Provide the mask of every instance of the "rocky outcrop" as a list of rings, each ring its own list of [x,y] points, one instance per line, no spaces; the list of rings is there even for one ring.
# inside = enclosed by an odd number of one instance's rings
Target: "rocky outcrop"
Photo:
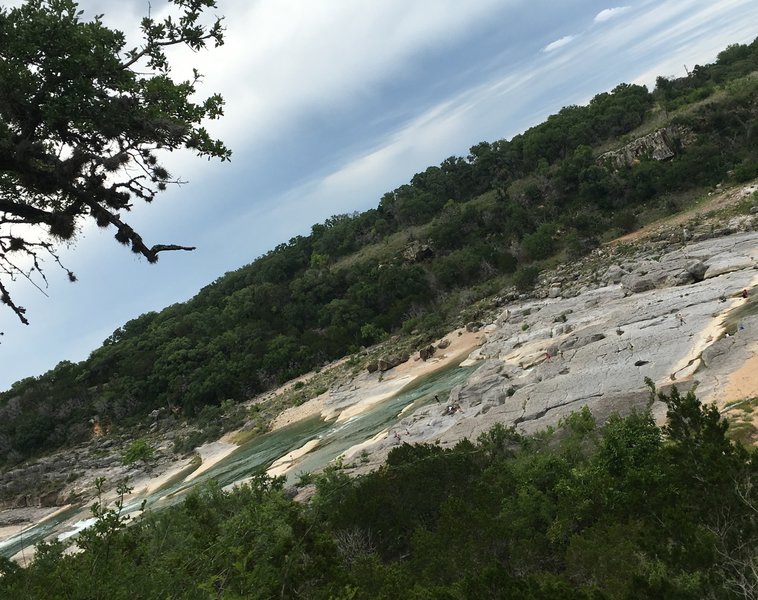
[[[424,361],[428,360],[435,354],[436,350],[435,345],[429,345],[419,350],[419,358]]]
[[[685,265],[685,272],[691,275],[693,281],[702,281],[708,268],[701,260],[693,260]]]
[[[651,133],[634,140],[619,149],[607,152],[599,156],[597,160],[599,164],[615,168],[629,167],[639,163],[641,159],[666,160],[673,158],[681,147],[687,146],[694,139],[691,131],[683,126],[673,125],[668,127],[659,129]]]
[[[465,326],[467,332],[477,332],[483,327],[483,323],[482,323],[478,321],[474,321],[467,323]]]
[[[21,465],[0,474],[0,510],[15,508],[39,508],[61,506],[92,496],[94,479],[101,476],[112,482],[139,474],[143,469],[141,465],[123,466],[122,461],[123,451],[129,440],[125,438],[101,437],[73,450],[61,451],[39,459],[32,463]],[[155,466],[169,462],[170,456],[159,450],[151,464]]]
[[[403,354],[401,355],[397,355],[384,357],[378,360],[377,366],[380,372],[385,372],[403,363],[408,361],[410,357],[408,354]]]
[[[465,363],[479,365],[476,371],[452,390],[446,403],[457,409],[445,412],[432,402],[403,417],[399,424],[414,441],[437,441],[450,445],[465,437],[473,439],[497,422],[531,433],[555,425],[572,412],[588,406],[600,423],[612,414],[652,408],[655,418],[665,419],[666,406],[651,397],[644,380],[648,377],[663,391],[676,384],[683,392],[697,384],[699,397],[706,400],[723,386],[724,376],[743,360],[754,343],[754,331],[758,331],[758,315],[741,315],[738,331],[728,337],[723,328],[731,313],[748,301],[741,297],[741,289],[750,287],[758,276],[758,232],[746,232],[679,245],[663,240],[642,243],[635,254],[617,254],[611,249],[600,249],[592,259],[592,269],[585,275],[576,276],[581,264],[549,274],[540,284],[534,298],[523,298],[505,306],[481,330],[486,332],[486,340]],[[395,442],[388,438],[371,453],[389,451]],[[562,294],[552,299],[548,289],[560,286]]]
[[[413,242],[403,250],[402,256],[404,261],[410,263],[417,263],[432,259],[435,255],[434,250],[430,244],[417,242]]]
[[[375,361],[371,361],[367,366],[366,369],[369,375],[378,371],[383,373],[409,360],[409,354],[402,354],[400,355],[385,356]]]

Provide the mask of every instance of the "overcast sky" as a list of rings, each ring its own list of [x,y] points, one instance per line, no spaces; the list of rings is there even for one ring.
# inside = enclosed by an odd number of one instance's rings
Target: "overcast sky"
[[[711,62],[728,43],[748,43],[758,36],[758,3],[754,0],[628,0],[622,4],[590,0],[219,0],[218,14],[226,16],[226,45],[198,54],[176,53],[177,78],[194,65],[205,75],[200,94],[222,93],[227,102],[225,118],[209,127],[233,149],[232,163],[210,162],[187,155],[170,157],[171,170],[189,182],[160,196],[151,206],[137,206],[128,218],[149,244],[172,243],[198,246],[193,253],[163,253],[158,264],[150,265],[113,240],[113,231],[84,227],[74,248],[63,249],[63,261],[80,279],[72,285],[55,265],[48,265],[49,286],[44,294],[22,280],[11,285],[16,302],[26,307],[31,326],[22,326],[10,310],[0,308],[0,390],[23,377],[40,375],[63,360],[81,361],[120,325],[140,314],[189,299],[203,286],[250,261],[332,215],[375,208],[382,194],[408,181],[414,174],[453,155],[463,156],[478,142],[512,137],[568,104],[580,104],[622,82],[642,83],[652,88],[656,75],[680,76],[686,67]],[[147,0],[82,0],[85,18],[103,12],[106,24],[132,33],[148,9]],[[151,0],[153,15],[165,9],[165,1]]]

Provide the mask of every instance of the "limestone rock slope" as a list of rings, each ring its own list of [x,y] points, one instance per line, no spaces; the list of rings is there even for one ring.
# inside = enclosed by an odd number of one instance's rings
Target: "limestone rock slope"
[[[676,384],[682,391],[697,385],[698,396],[705,401],[715,400],[719,387],[753,350],[758,339],[758,316],[751,315],[752,288],[758,281],[758,232],[750,231],[683,244],[651,244],[634,258],[605,250],[607,266],[595,280],[584,279],[580,290],[565,276],[560,282],[546,281],[544,297],[508,303],[485,330],[487,340],[471,354],[465,364],[479,365],[465,383],[452,390],[445,406],[456,406],[452,412],[435,404],[427,404],[404,418],[399,425],[410,433],[404,442],[435,441],[450,445],[464,437],[475,438],[498,421],[530,433],[559,423],[560,419],[586,405],[602,423],[612,412],[624,413],[650,405],[656,418],[665,418],[665,405],[652,399],[644,379],[650,378],[660,390]],[[401,441],[388,436],[371,447],[372,463],[382,461],[387,452]],[[549,293],[557,287],[565,294]]]

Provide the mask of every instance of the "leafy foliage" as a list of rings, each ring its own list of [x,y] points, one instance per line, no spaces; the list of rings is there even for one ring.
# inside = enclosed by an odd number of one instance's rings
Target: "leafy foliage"
[[[201,156],[229,159],[230,152],[220,141],[212,139],[201,122],[222,116],[223,100],[216,94],[198,103],[193,100],[200,74],[195,72],[192,81],[174,82],[165,48],[185,44],[195,51],[204,48],[209,41],[219,46],[224,40],[220,19],[208,25],[202,23],[203,12],[216,6],[215,0],[171,0],[181,12],[178,19],[170,17],[160,23],[149,17],[142,20],[143,46],[127,50],[124,33],[105,27],[98,16],[91,22],[83,22],[75,0],[28,0],[18,7],[0,10],[0,47],[4,48],[0,76],[0,292],[3,302],[26,324],[25,309],[12,301],[6,282],[20,277],[45,279],[40,262],[45,256],[58,263],[57,242],[72,240],[84,220],[91,219],[100,227],[115,227],[115,239],[154,263],[161,251],[191,248],[174,245],[147,246],[140,235],[122,219],[122,211],[129,211],[135,198],[150,202],[171,183],[179,183],[158,160],[160,152],[187,149]],[[67,269],[70,280],[75,281],[75,275]]]
[[[758,454],[731,443],[725,435],[727,427],[713,407],[703,407],[692,393],[682,396],[677,390],[657,397],[668,406],[668,423],[661,430],[647,413],[613,417],[599,428],[587,409],[569,416],[558,430],[526,437],[498,424],[474,443],[464,440],[449,450],[433,445],[403,445],[392,451],[384,468],[358,478],[348,477],[337,463],[316,477],[316,492],[308,506],[289,500],[280,480],[257,475],[250,484],[226,493],[213,486],[192,493],[181,505],[142,517],[127,528],[120,512],[123,495],[112,509],[95,504],[96,526],[79,537],[80,554],[68,554],[63,543],[42,544],[27,570],[0,559],[0,594],[5,598],[88,597],[139,598],[256,598],[283,597],[334,598],[480,598],[589,599],[664,598],[729,600],[756,597],[756,547],[758,543]]]
[[[155,448],[148,443],[144,438],[137,438],[129,444],[124,452],[122,459],[122,463],[125,465],[129,465],[140,461],[146,464],[151,460],[152,460],[155,454]]]

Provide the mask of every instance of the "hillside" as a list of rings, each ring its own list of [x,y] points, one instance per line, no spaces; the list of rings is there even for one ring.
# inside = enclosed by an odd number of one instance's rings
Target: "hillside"
[[[577,259],[601,243],[665,213],[677,210],[718,182],[747,180],[757,174],[754,127],[758,41],[748,46],[729,46],[713,65],[695,67],[688,77],[669,81],[661,77],[653,94],[641,86],[623,84],[597,96],[586,106],[568,106],[539,125],[511,139],[473,145],[469,157],[451,157],[382,197],[377,208],[361,214],[335,216],[313,227],[311,235],[290,240],[243,268],[219,278],[190,301],[138,317],[116,330],[87,360],[77,364],[63,362],[45,375],[20,381],[0,395],[0,464],[8,467],[37,454],[83,442],[91,437],[93,419],[102,427],[125,431],[142,423],[150,412],[164,409],[181,421],[214,423],[220,411],[294,377],[394,335],[420,332],[415,341],[420,345],[442,334],[446,327],[474,318],[465,307],[510,283],[527,290],[539,269],[557,258]],[[214,424],[177,445],[186,450],[221,433]],[[644,141],[630,151],[632,139]]]
[[[584,259],[543,272],[532,293],[478,302],[481,321],[451,333],[410,357],[390,360],[400,341],[383,343],[361,361],[341,361],[252,401],[250,411],[278,405],[329,381],[328,391],[279,414],[271,433],[237,447],[246,432],[198,448],[199,459],[166,464],[164,459],[137,465],[100,468],[97,476],[135,477],[131,496],[97,495],[101,526],[81,533],[77,543],[86,550],[74,559],[64,559],[66,544],[53,541],[81,528],[89,511],[75,503],[51,514],[42,522],[9,539],[21,564],[28,565],[36,550],[27,545],[41,533],[45,539],[26,575],[0,558],[0,589],[12,597],[44,597],[51,585],[74,596],[123,590],[127,581],[142,581],[137,597],[154,597],[167,591],[189,597],[204,578],[224,577],[217,591],[234,594],[275,585],[294,595],[331,598],[344,587],[363,597],[406,597],[406,590],[448,589],[453,597],[480,598],[488,589],[530,598],[682,597],[749,598],[757,524],[754,513],[756,452],[744,449],[758,439],[754,418],[758,314],[755,297],[758,248],[758,183],[719,192],[700,205],[701,214],[680,224],[675,217],[654,223],[636,241],[610,243]],[[58,471],[85,466],[95,455],[58,453]],[[247,566],[228,573],[229,556],[246,555]],[[29,508],[0,512],[0,519],[32,514]],[[87,573],[108,563],[108,575],[94,580]],[[105,436],[97,449],[113,452],[114,436]],[[66,487],[83,490],[90,471]],[[185,502],[171,509],[171,499],[190,490]],[[265,445],[284,443],[276,453],[262,456]],[[719,406],[704,408],[688,390],[695,390],[700,398]],[[385,364],[374,370],[371,356],[384,357]],[[320,456],[323,473],[309,475]],[[27,475],[18,469],[9,474],[17,480]],[[388,414],[385,428],[374,416]],[[729,428],[718,412],[731,416]],[[125,515],[137,521],[126,529]]]
[[[0,396],[0,502],[0,550],[30,567],[27,572],[0,558],[0,589],[9,597],[44,597],[52,588],[69,597],[197,597],[430,598],[754,598],[756,499],[755,347],[758,241],[758,145],[753,123],[758,113],[758,42],[728,47],[713,65],[696,66],[686,78],[658,81],[655,91],[624,83],[581,107],[569,107],[513,139],[475,145],[467,158],[448,158],[382,198],[376,210],[334,217],[201,290],[191,301],[136,318],[117,330],[83,363],[62,363],[46,374],[18,382]],[[78,534],[76,555],[60,539],[81,531],[94,496],[94,526]]]

